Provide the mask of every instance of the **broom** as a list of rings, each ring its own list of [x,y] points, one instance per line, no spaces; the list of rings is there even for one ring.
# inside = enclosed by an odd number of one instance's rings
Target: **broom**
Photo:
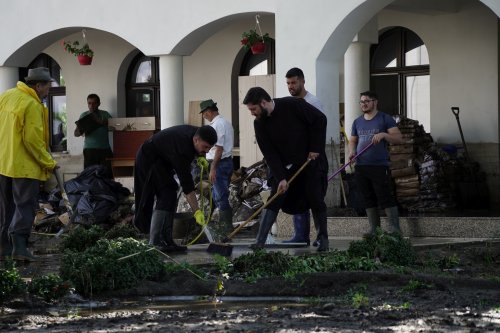
[[[230,234],[224,239],[222,243],[210,243],[207,249],[207,252],[212,253],[219,254],[223,256],[229,256],[232,254],[233,246],[228,243],[231,239],[235,235],[245,226],[252,220],[265,208],[275,200],[283,192],[276,192],[272,197],[267,200],[265,204],[256,211],[245,221],[241,224]],[[304,163],[294,174],[288,181],[288,186],[299,174],[308,164],[312,160],[308,159]]]

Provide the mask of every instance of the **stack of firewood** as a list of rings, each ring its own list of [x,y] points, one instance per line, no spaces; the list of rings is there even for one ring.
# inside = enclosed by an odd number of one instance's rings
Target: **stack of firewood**
[[[418,157],[432,139],[426,134],[422,125],[419,125],[418,121],[401,117],[398,123],[398,127],[402,134],[404,143],[389,146],[391,166],[391,172],[395,185],[395,191],[398,202],[403,208],[407,208],[408,206],[418,202],[419,198],[420,185],[418,164],[419,165]]]
[[[391,173],[394,181],[397,200],[400,207],[410,212],[439,212],[456,206],[455,195],[449,185],[449,181],[445,171],[451,163],[450,156],[434,143],[432,138],[416,120],[401,117],[398,126],[403,136],[404,141],[402,144],[389,146],[391,165]],[[451,183],[456,182],[454,179]]]

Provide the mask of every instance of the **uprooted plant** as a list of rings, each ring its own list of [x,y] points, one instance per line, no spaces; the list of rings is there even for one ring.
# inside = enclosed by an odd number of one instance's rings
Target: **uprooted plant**
[[[386,264],[405,266],[414,265],[416,258],[416,254],[409,240],[402,237],[402,235],[398,233],[387,233],[378,228],[375,235],[366,237],[363,240],[351,242],[348,251],[349,254],[354,257],[365,257],[373,259],[377,259]]]
[[[28,283],[23,280],[16,266],[15,262],[11,260],[3,261],[3,266],[0,270],[0,305],[18,296],[28,293],[29,297],[38,297],[47,302],[50,302],[61,298],[67,295],[71,290],[71,283],[65,280],[58,275],[53,273],[50,273],[46,275],[36,276]]]
[[[73,282],[77,291],[86,295],[107,290],[115,290],[133,287],[137,285],[140,281],[147,279],[156,280],[166,271],[159,252],[151,251],[151,247],[144,242],[129,238],[118,238],[113,240],[103,239],[98,240],[96,244],[82,251],[76,251],[68,249],[64,253],[60,270],[62,277]],[[129,256],[126,260],[120,260],[118,259]]]

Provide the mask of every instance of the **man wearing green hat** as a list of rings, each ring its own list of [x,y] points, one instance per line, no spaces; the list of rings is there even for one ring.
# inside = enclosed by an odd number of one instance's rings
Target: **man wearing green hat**
[[[215,204],[219,210],[219,222],[210,222],[208,226],[212,233],[216,241],[220,241],[233,230],[232,219],[232,209],[229,202],[229,187],[233,169],[232,151],[234,142],[234,131],[231,123],[225,119],[219,114],[217,104],[211,99],[200,102],[200,112],[203,116],[217,132],[217,142],[205,156],[210,163],[210,168],[209,179],[213,186],[213,197]]]

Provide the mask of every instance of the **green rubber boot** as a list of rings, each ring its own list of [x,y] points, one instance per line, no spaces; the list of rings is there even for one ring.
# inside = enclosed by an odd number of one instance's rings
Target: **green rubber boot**
[[[381,225],[381,221],[377,206],[370,208],[366,208],[366,211],[370,228],[368,233],[366,233],[362,236],[366,238],[371,236],[375,236],[376,232],[376,229],[380,227]]]
[[[399,221],[399,214],[397,206],[393,206],[393,207],[384,208],[388,219],[389,224],[387,232],[390,233],[397,233],[401,234],[401,231]]]
[[[29,262],[37,261],[37,258],[33,256],[33,255],[27,248],[28,235],[11,234],[11,238],[13,246],[12,255],[12,259],[22,261],[31,261]]]

